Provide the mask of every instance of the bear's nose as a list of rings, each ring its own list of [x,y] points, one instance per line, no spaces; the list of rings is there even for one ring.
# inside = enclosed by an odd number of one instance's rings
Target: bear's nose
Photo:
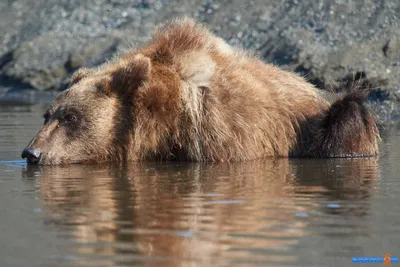
[[[41,154],[40,150],[35,148],[28,147],[24,149],[21,155],[21,156],[24,160],[26,158],[28,162],[28,163],[37,164],[40,160]]]

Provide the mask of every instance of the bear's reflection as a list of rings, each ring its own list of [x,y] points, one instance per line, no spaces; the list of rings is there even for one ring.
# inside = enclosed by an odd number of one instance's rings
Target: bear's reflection
[[[140,163],[122,167],[86,166],[46,167],[28,166],[23,175],[28,178],[37,177],[34,181],[38,183],[46,212],[45,223],[56,225],[60,231],[77,242],[73,248],[81,260],[74,262],[81,264],[96,262],[101,265],[110,265],[144,263],[161,266],[197,266],[225,264],[236,259],[246,259],[295,263],[295,259],[288,254],[277,253],[297,244],[299,238],[308,234],[307,226],[312,217],[297,217],[296,214],[323,213],[344,213],[355,216],[362,216],[368,213],[368,204],[364,201],[362,206],[354,210],[343,208],[334,210],[326,208],[326,201],[320,205],[319,200],[357,200],[370,198],[377,178],[377,159],[295,160],[278,159],[237,163],[200,164],[192,163]],[[362,225],[363,220],[356,220]]]

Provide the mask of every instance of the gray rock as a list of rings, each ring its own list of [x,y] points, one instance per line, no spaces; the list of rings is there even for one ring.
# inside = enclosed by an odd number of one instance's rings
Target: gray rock
[[[92,0],[88,1],[68,0],[18,0],[16,1],[4,1],[0,3],[0,53],[0,86],[15,89],[30,87],[39,90],[60,90],[65,88],[69,76],[78,68],[82,66],[92,67],[102,63],[114,54],[144,42],[154,30],[155,25],[166,20],[184,15],[196,18],[230,43],[253,51],[263,59],[306,76],[312,82],[321,88],[336,89],[353,78],[359,79],[363,83],[369,83],[375,90],[370,98],[376,102],[371,104],[378,113],[382,110],[388,111],[381,118],[398,118],[398,103],[400,96],[400,2],[396,0],[354,0],[350,1],[336,0],[301,1],[293,0],[256,0],[250,1],[228,0],[141,0]]]

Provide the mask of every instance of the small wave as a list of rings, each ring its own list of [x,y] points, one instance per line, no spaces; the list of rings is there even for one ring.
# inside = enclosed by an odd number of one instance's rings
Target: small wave
[[[25,160],[9,160],[11,161],[4,160],[0,160],[0,164],[3,164],[11,167],[15,167],[20,168],[26,166],[27,164]]]

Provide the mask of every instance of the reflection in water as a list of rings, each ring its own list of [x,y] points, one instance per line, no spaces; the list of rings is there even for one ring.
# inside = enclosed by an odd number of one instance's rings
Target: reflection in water
[[[45,223],[50,226],[54,225],[64,237],[74,241],[70,248],[71,259],[75,265],[108,266],[119,266],[147,264],[159,266],[217,266],[239,264],[245,266],[255,264],[299,265],[299,259],[293,251],[299,248],[301,240],[310,235],[334,235],[332,223],[343,228],[349,225],[341,223],[344,216],[359,217],[367,215],[369,208],[368,200],[374,195],[374,189],[378,174],[377,159],[289,160],[285,159],[235,163],[202,164],[188,163],[144,163],[110,167],[77,165],[49,167],[27,166],[23,171],[22,176],[38,184],[45,212]],[[357,220],[350,226],[363,228],[364,220]],[[322,227],[317,231],[311,227]],[[349,201],[359,201],[354,205]],[[331,228],[324,228],[325,224]]]

